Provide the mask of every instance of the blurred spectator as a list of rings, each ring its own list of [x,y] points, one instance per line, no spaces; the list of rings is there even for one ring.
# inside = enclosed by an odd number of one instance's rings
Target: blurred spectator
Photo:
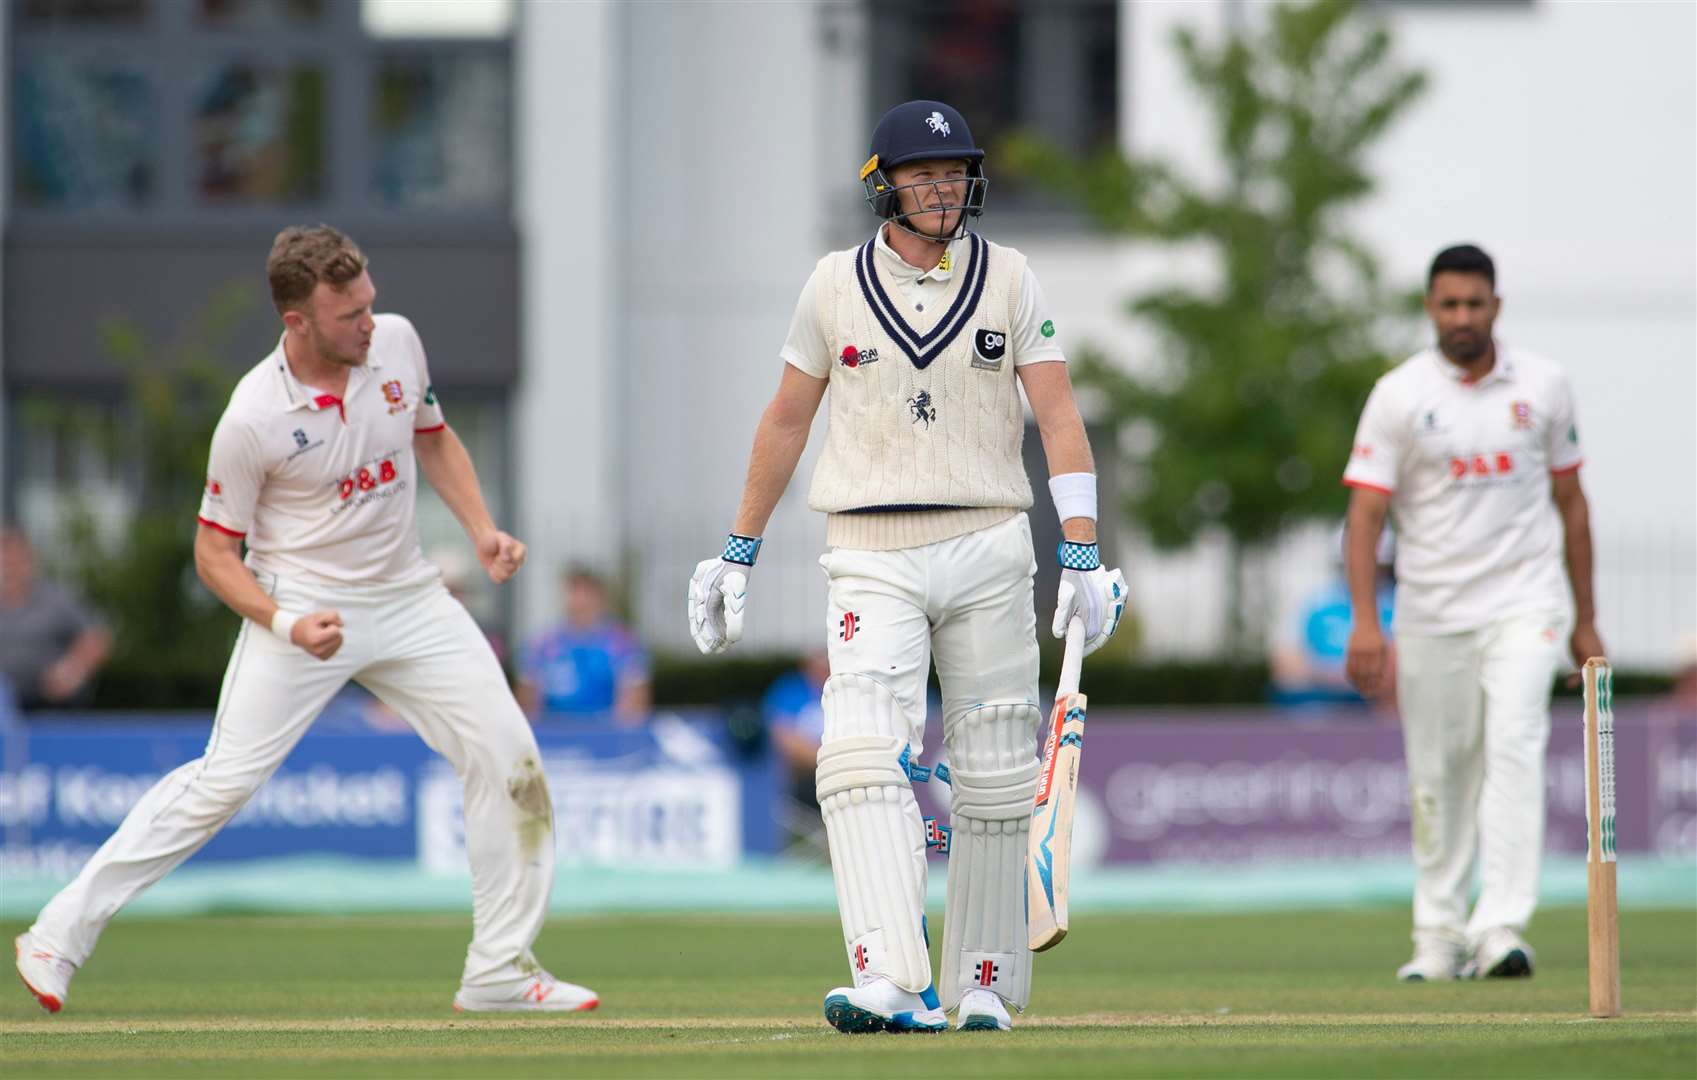
[[[93,614],[65,589],[37,576],[36,558],[28,540],[20,530],[9,526],[0,529],[0,673],[11,683],[18,708],[27,709],[77,704],[85,700],[91,678],[110,655],[111,635]]]
[[[572,569],[563,576],[564,623],[532,639],[522,651],[519,669],[518,701],[532,717],[588,721],[610,713],[619,724],[632,725],[645,721],[651,704],[649,655],[632,633],[610,615],[606,587],[600,579],[586,570]]]
[[[806,654],[795,668],[777,678],[767,690],[760,704],[766,732],[777,757],[782,778],[779,790],[774,793],[774,816],[790,838],[790,854],[806,853],[824,858],[829,847],[816,795],[817,752],[823,737],[822,689],[830,673],[828,652],[822,648]]]
[[[1334,546],[1331,579],[1301,600],[1294,611],[1282,618],[1270,655],[1273,701],[1283,705],[1299,705],[1364,702],[1345,674],[1345,658],[1352,622],[1352,610],[1343,564],[1343,534],[1340,528]],[[1388,527],[1381,535],[1377,549],[1377,597],[1380,623],[1387,636],[1390,632],[1394,587],[1393,569],[1395,550],[1394,534]],[[1387,700],[1379,705],[1388,710],[1394,704]]]
[[[819,649],[806,655],[796,668],[779,677],[767,690],[762,700],[762,713],[768,735],[779,756],[795,797],[818,812],[815,791],[816,756],[823,737],[824,719],[821,702],[822,690],[830,671],[827,650]]]

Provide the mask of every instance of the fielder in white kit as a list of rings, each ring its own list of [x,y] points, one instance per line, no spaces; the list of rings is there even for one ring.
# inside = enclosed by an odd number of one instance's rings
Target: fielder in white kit
[[[736,524],[721,556],[698,564],[688,590],[691,630],[702,652],[722,651],[741,636],[748,584],[763,529],[797,464],[822,397],[831,390],[826,443],[809,492],[810,507],[827,513],[829,604],[825,625],[832,673],[822,692],[825,727],[816,773],[853,985],[829,992],[826,1019],[847,1032],[945,1030],[953,1008],[963,1029],[1008,1029],[1009,1011],[1028,1003],[1032,968],[1026,937],[1024,865],[1038,770],[1035,737],[1039,720],[1029,485],[1021,458],[1025,391],[1042,436],[1065,537],[1055,635],[1075,616],[1084,619],[1089,651],[1112,636],[1124,608],[1124,577],[1101,566],[1095,542],[1096,491],[1090,450],[1040,289],[1023,256],[966,230],[984,203],[983,155],[958,111],[940,102],[914,100],[892,109],[877,126],[861,177],[880,226],[867,244],[823,257],[803,289],[784,349],[782,382],[758,427]],[[928,667],[934,656],[942,691],[953,823],[939,997],[933,984],[924,911],[927,843],[951,834],[922,820],[911,786],[932,772],[922,765]]]
[[[453,1006],[466,1011],[572,1011],[596,1007],[596,994],[543,971],[530,951],[545,918],[554,872],[553,812],[536,742],[483,633],[421,555],[414,518],[419,468],[464,527],[492,581],[506,582],[524,562],[525,546],[494,526],[469,456],[442,416],[417,331],[400,315],[372,313],[375,292],[360,250],[330,226],[285,229],[276,239],[267,263],[272,295],[285,327],[277,348],[240,380],[214,433],[195,546],[196,570],[209,589],[244,619],[231,654],[205,754],[161,778],[16,944],[18,972],[45,1009],[60,1011],[73,973],[86,962],[106,924],[123,906],[204,845],[275,771],[329,700],[352,678],[411,722],[426,743],[449,760],[463,781],[466,842],[472,872],[474,932]]]
[[[1409,774],[1416,881],[1412,959],[1396,973],[1404,982],[1532,974],[1535,953],[1521,936],[1535,909],[1545,820],[1545,762],[1552,681],[1563,661],[1564,642],[1576,666],[1605,653],[1595,625],[1588,509],[1578,476],[1582,456],[1570,384],[1563,371],[1541,356],[1497,342],[1491,334],[1500,307],[1492,259],[1475,246],[1462,245],[1439,252],[1430,269],[1425,306],[1437,332],[1437,347],[1419,352],[1379,379],[1365,406],[1344,481],[1353,488],[1348,519],[1348,572],[1355,617],[1346,660],[1349,677],[1369,697],[1381,692],[1387,645],[1375,615],[1373,550],[1388,511],[1397,532],[1395,619],[1397,658],[1395,681]],[[1476,863],[1482,888],[1470,916],[1467,905]]]

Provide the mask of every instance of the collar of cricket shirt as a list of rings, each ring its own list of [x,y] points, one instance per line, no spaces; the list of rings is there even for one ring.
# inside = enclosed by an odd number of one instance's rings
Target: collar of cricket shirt
[[[954,271],[964,265],[970,253],[971,234],[967,233],[949,242],[938,264],[930,269],[922,271],[905,261],[887,242],[885,227],[879,226],[873,242],[880,270],[891,278],[904,283],[910,280],[916,283],[928,281],[947,282],[952,278]]]
[[[1515,375],[1515,369],[1507,348],[1500,340],[1493,338],[1493,346],[1495,358],[1492,368],[1485,376],[1477,380],[1468,380],[1466,371],[1459,365],[1451,361],[1435,346],[1431,350],[1433,361],[1449,380],[1470,388],[1477,388],[1501,381],[1511,381]]]

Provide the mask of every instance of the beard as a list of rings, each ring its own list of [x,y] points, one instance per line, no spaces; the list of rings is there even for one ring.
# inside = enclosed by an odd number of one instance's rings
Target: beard
[[[1470,331],[1460,331],[1444,335],[1440,341],[1443,352],[1452,359],[1463,362],[1470,362],[1480,359],[1486,352],[1489,341],[1489,336],[1476,334]]]

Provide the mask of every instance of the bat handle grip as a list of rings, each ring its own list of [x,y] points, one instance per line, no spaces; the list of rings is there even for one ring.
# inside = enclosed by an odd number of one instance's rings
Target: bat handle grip
[[[1082,659],[1084,651],[1085,625],[1082,619],[1075,616],[1069,623],[1065,640],[1065,648],[1056,691],[1057,701],[1078,692],[1080,684]]]

